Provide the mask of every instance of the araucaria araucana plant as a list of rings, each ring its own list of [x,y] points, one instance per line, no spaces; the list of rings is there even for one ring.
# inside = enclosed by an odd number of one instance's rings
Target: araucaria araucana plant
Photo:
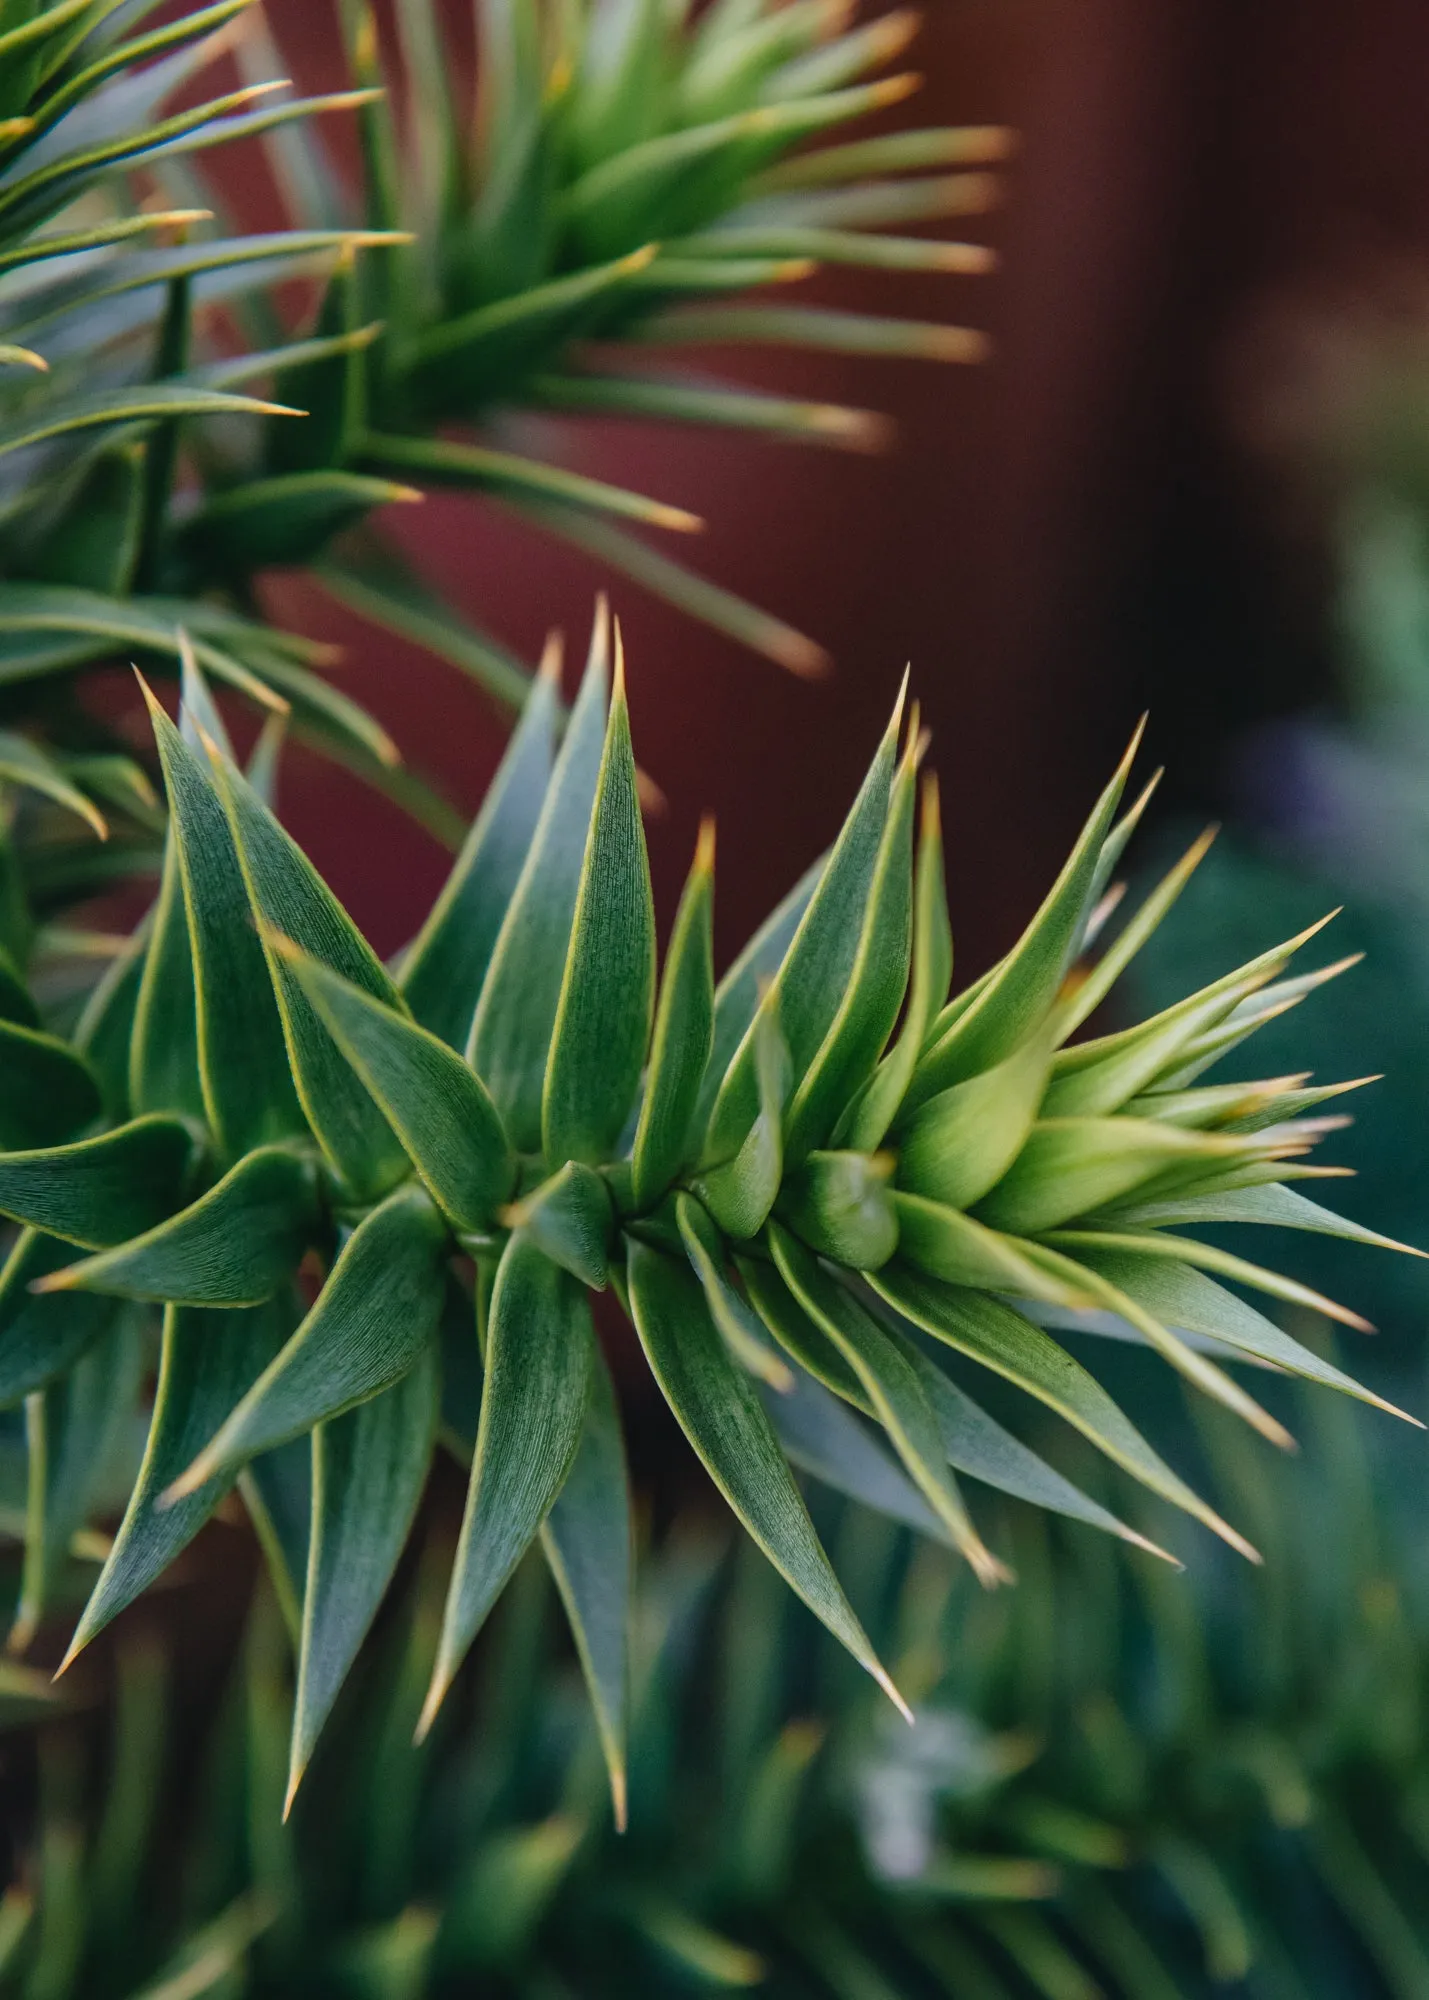
[[[715,986],[711,942],[713,837],[702,836],[660,973],[619,646],[603,612],[558,753],[555,649],[446,888],[395,972],[384,968],[227,751],[219,717],[190,661],[182,732],[153,704],[170,811],[166,876],[141,960],[97,996],[74,1049],[22,1022],[0,1026],[7,1081],[0,1210],[24,1226],[0,1281],[0,1402],[31,1390],[31,1525],[22,1627],[31,1626],[83,1505],[84,1472],[136,1373],[132,1315],[144,1301],[167,1307],[149,1444],[127,1512],[70,1650],[81,1648],[169,1563],[238,1480],[280,1540],[284,1449],[310,1432],[313,1476],[290,1783],[296,1783],[403,1549],[438,1435],[471,1451],[470,1487],[423,1728],[523,1552],[539,1534],[568,1610],[621,1810],[630,1533],[620,1419],[593,1325],[590,1295],[609,1287],[631,1318],[659,1388],[732,1509],[791,1586],[869,1672],[894,1692],[819,1543],[791,1466],[871,1499],[954,1544],[989,1584],[1004,1573],[969,1516],[956,1473],[1142,1541],[986,1415],[938,1360],[950,1349],[1048,1404],[1126,1472],[1252,1554],[1038,1319],[1109,1313],[1191,1382],[1280,1443],[1287,1434],[1222,1365],[1243,1358],[1376,1400],[1220,1280],[1355,1321],[1345,1310],[1186,1231],[1234,1219],[1374,1238],[1296,1191],[1335,1085],[1199,1082],[1201,1074],[1329,975],[1287,972],[1306,932],[1136,1027],[1072,1043],[1200,858],[1199,842],[1101,953],[1087,954],[1115,902],[1110,879],[1150,789],[1118,819],[1130,750],[1042,907],[1010,953],[955,998],[935,788],[918,774],[925,741],[901,699],[839,838]]]

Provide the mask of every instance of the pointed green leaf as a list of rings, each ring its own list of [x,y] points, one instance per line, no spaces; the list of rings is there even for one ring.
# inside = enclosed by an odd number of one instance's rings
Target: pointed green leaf
[[[435,1440],[440,1388],[436,1346],[429,1343],[405,1377],[344,1415],[318,1425],[313,1434],[313,1504],[288,1784],[289,1806],[331,1708],[378,1610],[406,1542],[424,1486]]]
[[[347,1238],[318,1299],[292,1337],[180,1479],[168,1488],[170,1498],[182,1498],[209,1479],[340,1415],[403,1377],[436,1334],[445,1288],[446,1229],[423,1190],[411,1184],[398,1190],[365,1217]]]
[[[400,997],[374,954],[304,855],[233,766],[220,758],[212,761],[254,916],[260,925],[279,932],[353,984],[400,1010]],[[263,945],[282,1022],[290,1067],[307,1120],[335,1172],[361,1197],[382,1195],[406,1170],[406,1159],[395,1135],[314,1012],[294,971],[270,946]]]
[[[904,1266],[893,1265],[869,1281],[876,1292],[909,1321],[1012,1382],[1059,1413],[1109,1458],[1156,1493],[1204,1523],[1236,1549],[1257,1561],[1256,1552],[1169,1468],[1095,1379],[1047,1334],[1000,1301],[968,1291],[951,1289]]]
[[[951,1208],[966,1209],[986,1194],[1012,1166],[1032,1130],[1047,1083],[1052,1052],[1044,1033],[1036,1033],[998,1065],[925,1101],[897,1135],[899,1185]]]
[[[1186,1172],[1246,1157],[1251,1143],[1228,1136],[1187,1132],[1147,1120],[1118,1118],[1067,1118],[1039,1121],[1009,1172],[978,1205],[978,1219],[997,1229],[1024,1235],[1049,1229],[1128,1194],[1145,1183],[1173,1170]]]
[[[592,1289],[603,1290],[607,1283],[616,1219],[605,1180],[594,1170],[577,1161],[568,1161],[560,1170],[505,1212],[504,1221],[558,1266]]]
[[[115,1296],[193,1306],[239,1307],[260,1305],[293,1275],[312,1237],[319,1214],[312,1163],[286,1148],[264,1148],[244,1157],[222,1180],[187,1208],[139,1236],[65,1268],[42,1282],[46,1291],[89,1289]]]
[[[552,646],[531,689],[517,727],[460,854],[428,918],[403,961],[398,984],[415,1019],[458,1051],[464,1049],[496,940],[533,839],[551,774],[559,685],[560,649]]]
[[[609,620],[602,604],[585,673],[529,851],[500,928],[472,1025],[466,1056],[493,1098],[514,1147],[532,1153],[540,1147],[542,1087],[561,991],[580,882],[587,830],[600,769],[604,733]]]
[[[1080,933],[1091,898],[1098,861],[1140,739],[1139,729],[1114,776],[1099,800],[1058,879],[1022,937],[980,991],[975,1001],[955,1018],[919,1061],[913,1087],[915,1103],[1000,1063],[1025,1040],[1052,1005]]]
[[[792,1386],[791,1371],[769,1344],[757,1313],[753,1311],[731,1282],[726,1267],[727,1250],[712,1219],[695,1198],[681,1192],[675,1199],[675,1213],[680,1236],[702,1289],[711,1318],[736,1360],[749,1372],[782,1394]]]
[[[298,950],[288,941],[268,932],[266,942],[292,972],[314,1010],[391,1126],[430,1194],[457,1227],[480,1231],[511,1193],[516,1170],[499,1117],[480,1080],[447,1043]]]
[[[248,414],[300,414],[281,406],[249,397],[193,387],[177,382],[101,390],[52,401],[46,407],[36,406],[40,413],[15,421],[0,430],[0,456],[66,434],[99,427],[166,420],[181,416]]]
[[[892,786],[879,850],[862,914],[856,954],[834,1016],[815,1056],[799,1081],[786,1118],[784,1140],[786,1161],[797,1166],[810,1151],[827,1144],[843,1110],[871,1078],[903,1007],[909,974],[912,928],[912,848],[917,759],[921,746],[915,742],[908,747]]]
[[[238,1476],[238,1488],[261,1549],[267,1574],[294,1652],[300,1644],[302,1596],[307,1567],[312,1497],[311,1449],[308,1437],[297,1437],[251,1461]],[[164,1495],[164,1505],[176,1504]]]
[[[1245,1274],[1257,1268],[1205,1246],[1174,1238],[1163,1239],[1060,1231],[1053,1240],[1169,1326],[1204,1335],[1306,1379],[1316,1381],[1396,1415],[1406,1414],[1301,1344],[1247,1302],[1193,1266],[1199,1259],[1245,1282],[1255,1282]]]
[[[783,1174],[782,1114],[789,1069],[788,1051],[774,1009],[761,1003],[752,1028],[755,1062],[756,1116],[734,1158],[701,1171],[692,1183],[693,1190],[727,1236],[744,1241],[756,1235],[768,1216],[779,1191]]]
[[[712,918],[714,846],[713,821],[703,822],[694,861],[682,896],[665,963],[654,1030],[649,1071],[632,1157],[632,1200],[637,1213],[654,1207],[692,1151],[696,1108],[711,1052],[714,1010]]]
[[[855,1376],[910,1478],[984,1583],[995,1582],[1001,1570],[979,1538],[948,1467],[939,1422],[912,1360],[859,1303],[809,1253],[775,1223],[768,1232],[777,1267],[796,1300],[830,1340]]]
[[[783,958],[726,1070],[711,1116],[704,1158],[715,1165],[731,1159],[745,1142],[760,1112],[758,1022],[768,1015],[776,1016],[791,1060],[793,1076],[802,1077],[824,1041],[841,1004],[856,957],[865,906],[878,862],[904,706],[902,693],[865,781]],[[717,1009],[716,1055],[720,1053]]]
[[[0,780],[36,791],[86,821],[100,839],[109,837],[106,822],[93,801],[74,785],[60,766],[42,749],[27,738],[6,730],[0,730]]]
[[[736,1258],[736,1267],[762,1323],[802,1369],[843,1400],[870,1416],[874,1414],[872,1402],[858,1375],[839,1348],[797,1300],[771,1259],[745,1256]]]
[[[930,775],[923,780],[920,833],[914,892],[914,940],[908,1005],[897,1042],[838,1126],[834,1140],[852,1150],[871,1154],[882,1143],[903,1102],[921,1051],[947,996],[952,975],[953,945],[947,905],[937,781]]]
[[[785,957],[828,865],[825,855],[808,870],[767,918],[716,987],[712,1044],[695,1117],[695,1132],[702,1133],[707,1128],[717,1093],[730,1064],[755,1017],[762,991],[774,976]]]
[[[654,910],[626,700],[623,655],[617,626],[613,693],[542,1098],[542,1138],[547,1164],[554,1167],[569,1159],[602,1164],[611,1157],[629,1118],[644,1066],[653,1016],[656,970]]]
[[[0,1155],[0,1212],[87,1249],[106,1248],[154,1228],[184,1205],[194,1176],[197,1149],[192,1127],[171,1116],[151,1114],[93,1138],[64,1146]]]
[[[11,1151],[56,1146],[71,1139],[101,1111],[100,1087],[92,1070],[57,1037],[10,1022],[0,1022],[0,1147]]]
[[[626,1750],[628,1693],[628,1644],[632,1557],[629,1483],[619,1413],[609,1370],[597,1346],[593,1351],[590,1390],[580,1442],[567,1479],[541,1530],[544,1550],[565,1606],[593,1708],[608,1773],[617,1830],[624,1830],[627,1812]]]
[[[899,1697],[878,1661],[831,1568],[751,1379],[733,1362],[707,1313],[698,1283],[689,1269],[636,1240],[629,1244],[629,1290],[637,1331],[659,1385],[697,1454],[752,1537],[804,1602],[900,1706]]]
[[[293,1303],[285,1297],[245,1311],[215,1311],[173,1306],[166,1311],[157,1387],[143,1461],[122,1522],[66,1654],[65,1665],[169,1566],[200,1530],[233,1484],[232,1473],[214,1479],[174,1506],[160,1506],[160,1496],[181,1473],[273,1357],[292,1325]]]
[[[949,1284],[1072,1305],[1085,1304],[1087,1299],[1065,1280],[1051,1276],[1032,1261],[1023,1245],[959,1211],[920,1197],[896,1192],[892,1198],[899,1222],[899,1247],[902,1258],[926,1274]]]
[[[1337,1236],[1374,1247],[1394,1249],[1418,1256],[1426,1254],[1340,1216],[1277,1182],[1266,1186],[1235,1189],[1179,1199],[1173,1196],[1119,1209],[1117,1219],[1129,1225],[1149,1227],[1240,1222],[1288,1228]]]
[[[206,1119],[226,1158],[302,1130],[302,1114],[293,1085],[272,986],[225,811],[209,772],[151,697],[150,710],[169,800],[172,834],[180,868],[193,974],[199,1071]],[[219,716],[189,652],[184,659],[184,708],[212,737]]]
[[[539,1250],[516,1235],[508,1243],[499,1265],[488,1318],[484,1393],[465,1513],[445,1612],[440,1649],[419,1730],[425,1735],[478,1629],[558,1497],[580,1444],[590,1385],[594,1339],[587,1298],[577,1281],[549,1261]]]

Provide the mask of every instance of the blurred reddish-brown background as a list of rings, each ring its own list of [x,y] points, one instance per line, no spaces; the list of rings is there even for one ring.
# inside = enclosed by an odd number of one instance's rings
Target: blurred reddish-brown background
[[[725,956],[835,830],[907,661],[935,736],[960,942],[969,966],[1008,941],[1048,879],[1088,799],[1143,705],[1153,708],[1152,752],[1172,765],[1172,798],[1213,800],[1219,745],[1231,727],[1314,691],[1323,673],[1314,549],[1288,563],[1225,418],[1235,355],[1274,301],[1310,293],[1384,257],[1416,256],[1429,232],[1429,16],[1409,0],[1268,0],[1251,11],[1217,0],[931,0],[914,58],[927,77],[916,120],[1011,123],[1024,135],[1001,211],[965,230],[997,245],[1003,266],[992,278],[820,278],[820,297],[989,327],[996,357],[979,369],[749,353],[719,358],[745,379],[890,412],[899,427],[894,449],[877,459],[612,424],[562,425],[551,444],[569,462],[696,510],[710,527],[683,555],[827,644],[837,665],[824,683],[800,682],[620,583],[614,593],[628,641],[638,753],[670,804],[650,828],[658,899],[667,918],[703,811],[720,820],[720,939]],[[434,580],[528,658],[552,624],[581,640],[600,569],[466,501],[432,498],[407,527]],[[372,635],[279,577],[274,612],[349,645],[344,684],[384,716],[410,757],[469,808],[479,799],[505,735],[502,719],[448,669]],[[384,949],[412,930],[445,868],[437,847],[333,771],[305,761],[287,786],[286,815]],[[303,82],[336,77],[329,0],[270,0],[270,16]]]

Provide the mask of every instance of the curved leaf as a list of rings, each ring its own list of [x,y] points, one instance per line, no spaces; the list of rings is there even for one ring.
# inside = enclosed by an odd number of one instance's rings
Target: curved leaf
[[[646,1086],[632,1154],[632,1198],[636,1212],[651,1209],[668,1187],[691,1150],[696,1108],[712,1045],[714,1005],[712,924],[714,845],[713,821],[703,821],[694,860],[679,906],[663,972]]]
[[[94,1297],[58,1299],[36,1295],[31,1288],[35,1281],[56,1270],[71,1255],[70,1246],[30,1228],[21,1230],[0,1269],[0,1409],[7,1408],[67,1370],[108,1327],[118,1309],[115,1301]]]
[[[57,1037],[11,1022],[0,1022],[0,1148],[24,1150],[56,1146],[70,1139],[101,1113],[101,1091],[93,1071]]]
[[[86,1249],[104,1249],[155,1228],[185,1203],[197,1162],[197,1146],[192,1128],[180,1119],[158,1113],[140,1118],[89,1140],[0,1156],[0,1212]]]

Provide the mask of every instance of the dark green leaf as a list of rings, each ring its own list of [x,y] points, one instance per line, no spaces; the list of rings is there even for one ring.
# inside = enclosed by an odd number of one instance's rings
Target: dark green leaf
[[[254,914],[260,924],[276,930],[355,985],[400,1011],[401,999],[377,959],[309,862],[232,765],[220,759],[213,763]],[[336,1173],[364,1198],[382,1194],[406,1169],[406,1158],[394,1134],[315,1013],[292,968],[265,944],[293,1076],[307,1120]]]
[[[766,1395],[766,1406],[787,1458],[810,1476],[882,1514],[935,1539],[948,1541],[947,1529],[873,1432],[811,1375],[799,1369],[789,1395]]]
[[[445,1288],[446,1230],[423,1190],[410,1185],[398,1190],[368,1215],[348,1237],[319,1298],[290,1340],[182,1477],[167,1490],[172,1498],[183,1498],[208,1480],[341,1414],[400,1379],[435,1337]]]
[[[542,1528],[542,1542],[565,1607],[590,1696],[608,1772],[617,1830],[624,1830],[627,1814],[626,1747],[628,1691],[628,1644],[632,1558],[629,1484],[618,1408],[607,1365],[597,1346],[593,1351],[590,1390],[580,1442],[568,1476]]]
[[[232,1486],[233,1474],[219,1476],[173,1506],[160,1506],[161,1497],[271,1360],[292,1325],[293,1303],[284,1297],[250,1310],[216,1311],[173,1306],[166,1312],[158,1380],[145,1455],[122,1522],[66,1654],[65,1667],[126,1606],[135,1600],[188,1545]]]
[[[64,1146],[0,1156],[0,1212],[87,1249],[106,1248],[152,1229],[184,1205],[197,1162],[193,1130],[180,1119],[152,1114],[90,1139]]]
[[[576,1159],[592,1165],[609,1161],[629,1118],[645,1063],[654,1008],[656,961],[654,910],[626,701],[623,651],[616,627],[614,688],[543,1090],[542,1139],[548,1167]]]
[[[54,1146],[70,1139],[100,1113],[100,1088],[92,1070],[61,1041],[47,1033],[0,1021],[0,1147],[19,1150]]]
[[[615,1219],[607,1184],[595,1170],[575,1160],[568,1163],[506,1212],[503,1219],[556,1264],[592,1289],[603,1290],[607,1282]]]
[[[711,1051],[714,1009],[712,923],[714,844],[713,822],[703,822],[694,862],[681,900],[664,967],[646,1087],[632,1156],[632,1200],[637,1213],[655,1206],[690,1153],[696,1107]]]
[[[205,1109],[199,1070],[194,980],[176,840],[171,835],[166,842],[160,892],[152,915],[131,1038],[128,1097],[136,1113],[171,1112],[202,1119]]]
[[[782,1394],[792,1387],[792,1374],[779,1355],[770,1347],[758,1315],[733,1285],[727,1267],[727,1249],[713,1221],[697,1200],[682,1192],[675,1197],[675,1212],[680,1235],[692,1268],[700,1282],[709,1314],[732,1354],[742,1367]]]
[[[467,1056],[493,1098],[513,1145],[523,1153],[540,1148],[542,1087],[561,991],[581,876],[586,836],[601,764],[609,649],[608,614],[601,604],[586,671],[525,863],[501,924],[472,1025]]]
[[[511,1195],[516,1169],[499,1117],[480,1080],[447,1043],[298,950],[289,941],[267,933],[266,942],[292,972],[310,1004],[397,1135],[430,1194],[457,1227],[477,1231],[489,1225],[496,1207]]]
[[[326,1718],[380,1605],[407,1538],[426,1479],[435,1438],[441,1379],[435,1344],[427,1345],[413,1368],[393,1386],[343,1415],[319,1425],[313,1433],[313,1507],[288,1787],[289,1806]]]
[[[487,1328],[484,1394],[465,1513],[446,1608],[439,1654],[419,1729],[425,1735],[479,1627],[558,1497],[578,1450],[589,1396],[594,1340],[587,1297],[578,1282],[517,1235],[509,1241],[498,1268]]]
[[[636,1240],[629,1244],[629,1290],[637,1330],[656,1379],[697,1454],[753,1538],[808,1606],[897,1703],[902,1704],[851,1609],[827,1559],[751,1379],[734,1363],[708,1314],[699,1285],[690,1270]]]
[[[150,709],[169,799],[172,829],[181,870],[194,976],[200,1077],[207,1120],[225,1157],[235,1158],[251,1148],[302,1129],[302,1115],[293,1086],[272,987],[224,808],[208,772],[151,696]],[[185,657],[184,707],[211,736],[218,715],[190,654]]]
[[[761,993],[784,959],[823,876],[829,857],[821,857],[800,879],[761,926],[716,987],[712,1045],[694,1122],[698,1134],[706,1129],[720,1085],[755,1016]]]
[[[73,1265],[43,1281],[44,1290],[87,1289],[124,1297],[193,1306],[235,1307],[260,1305],[293,1275],[309,1243],[319,1215],[312,1162],[285,1148],[262,1148],[244,1157],[223,1179],[190,1206],[141,1235]]]

